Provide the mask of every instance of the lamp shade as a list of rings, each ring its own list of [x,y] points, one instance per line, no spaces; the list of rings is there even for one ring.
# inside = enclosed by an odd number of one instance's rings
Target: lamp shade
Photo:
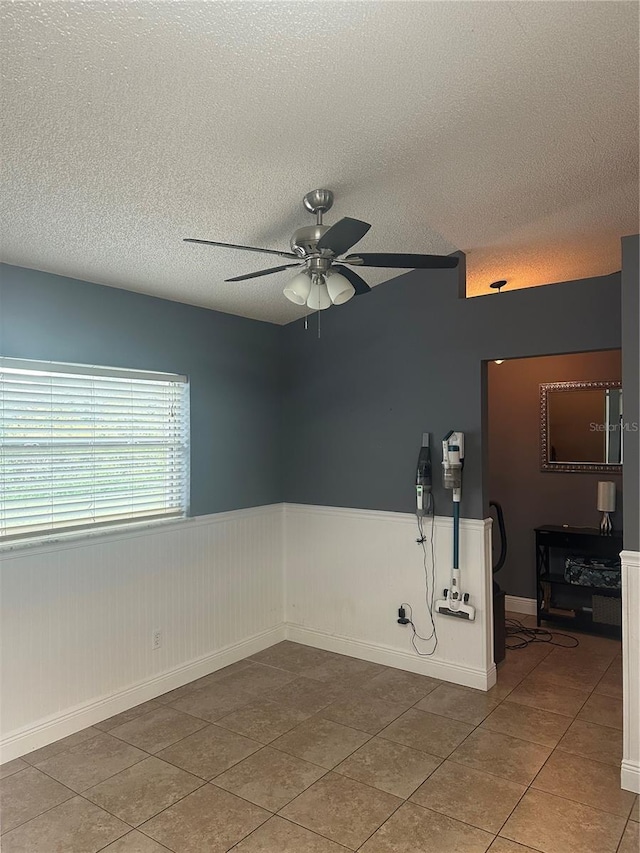
[[[603,512],[614,512],[616,504],[616,487],[614,482],[608,481],[598,481],[597,502],[597,510]]]
[[[283,293],[288,300],[298,305],[304,305],[307,301],[311,288],[311,279],[306,271],[295,276],[284,288]]]
[[[344,303],[350,299],[355,295],[355,290],[353,286],[346,277],[338,273],[333,273],[327,276],[326,283],[329,296],[334,305],[339,305]]]
[[[330,307],[332,303],[325,283],[313,283],[306,303],[309,308],[315,310],[324,310]]]

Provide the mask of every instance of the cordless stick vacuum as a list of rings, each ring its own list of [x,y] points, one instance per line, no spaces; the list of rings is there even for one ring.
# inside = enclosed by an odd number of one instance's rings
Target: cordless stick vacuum
[[[459,529],[461,490],[461,479],[464,456],[464,433],[451,431],[443,438],[443,483],[445,488],[453,490],[453,564],[451,584],[450,588],[444,590],[444,599],[438,600],[435,605],[436,612],[445,615],[453,616],[471,621],[475,620],[475,608],[468,603],[469,597],[468,593],[462,593],[460,589],[459,546]]]

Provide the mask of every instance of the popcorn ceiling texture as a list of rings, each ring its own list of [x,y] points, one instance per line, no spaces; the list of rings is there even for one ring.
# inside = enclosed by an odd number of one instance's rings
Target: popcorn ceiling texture
[[[1,2],[3,151],[0,233],[3,261],[278,323],[286,323],[303,314],[280,294],[292,271],[243,283],[225,284],[222,279],[277,264],[278,258],[181,243],[188,236],[286,249],[293,230],[313,221],[300,204],[304,193],[319,186],[335,190],[336,202],[327,223],[349,214],[374,224],[358,247],[363,251],[466,252],[469,293],[486,293],[489,282],[506,277],[515,288],[611,273],[620,268],[620,236],[638,232],[638,4],[629,2],[267,2],[59,2]],[[392,277],[390,270],[365,273],[372,285]]]

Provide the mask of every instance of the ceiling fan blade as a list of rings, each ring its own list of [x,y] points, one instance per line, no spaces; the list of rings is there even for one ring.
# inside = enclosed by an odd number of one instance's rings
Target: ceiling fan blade
[[[271,254],[288,258],[299,258],[299,256],[293,253],[275,250],[247,246],[193,238],[183,238],[183,241],[186,242],[202,244],[248,251],[267,254]]]
[[[458,265],[459,258],[455,256],[448,256],[413,254],[383,253],[363,253],[356,255],[350,255],[342,261],[368,267],[398,268],[403,269],[452,269]]]
[[[231,282],[242,281],[282,271],[294,267],[304,266],[298,262],[297,264],[288,264],[272,268],[261,270],[256,272],[235,277],[225,280],[225,282]]]
[[[355,295],[359,295],[367,293],[371,291],[370,286],[352,269],[335,263],[332,268],[349,280],[355,290]]]
[[[336,256],[344,253],[362,238],[367,232],[370,229],[371,225],[362,221],[345,217],[332,226],[320,239],[317,244],[317,249],[330,249]]]

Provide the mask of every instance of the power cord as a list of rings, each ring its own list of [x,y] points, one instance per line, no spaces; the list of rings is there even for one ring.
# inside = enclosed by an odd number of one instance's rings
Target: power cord
[[[411,643],[417,654],[421,656],[432,656],[436,651],[438,644],[436,626],[433,616],[433,612],[435,585],[435,563],[434,540],[435,509],[432,495],[430,492],[427,512],[431,515],[430,543],[431,561],[430,569],[431,583],[429,583],[429,575],[428,558],[426,544],[427,538],[425,534],[423,517],[416,514],[417,524],[419,536],[416,540],[417,544],[421,545],[423,552],[423,564],[425,576],[425,601],[431,624],[431,633],[426,637],[421,636],[418,632],[413,621],[412,607],[409,603],[403,602],[401,607],[407,607],[410,612],[410,617],[405,624],[409,624],[412,629]],[[433,648],[430,652],[421,652],[416,643],[416,639],[426,642],[435,641]]]
[[[522,624],[519,620],[513,619],[505,619],[505,635],[506,639],[505,644],[507,649],[514,650],[525,648],[529,645],[536,643],[545,643],[564,648],[576,648],[579,644],[579,640],[571,635],[560,632],[553,632],[545,629],[528,627]],[[571,642],[557,642],[555,638],[564,638]],[[515,642],[509,643],[510,638]]]

